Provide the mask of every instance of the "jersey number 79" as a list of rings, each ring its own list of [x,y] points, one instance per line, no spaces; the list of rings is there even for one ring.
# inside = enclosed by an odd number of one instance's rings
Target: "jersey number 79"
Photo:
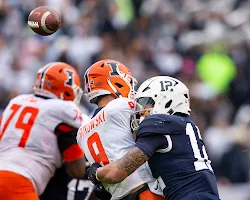
[[[38,108],[30,107],[28,106],[23,108],[16,122],[15,123],[15,128],[23,130],[23,132],[22,136],[18,145],[18,147],[24,148],[25,146],[31,131],[33,125],[38,114],[39,110]],[[17,104],[13,104],[10,108],[12,111],[12,112],[9,117],[6,121],[5,124],[2,124],[3,126],[2,130],[0,134],[0,142],[3,137],[6,131],[6,130],[13,118],[22,107],[22,106]]]

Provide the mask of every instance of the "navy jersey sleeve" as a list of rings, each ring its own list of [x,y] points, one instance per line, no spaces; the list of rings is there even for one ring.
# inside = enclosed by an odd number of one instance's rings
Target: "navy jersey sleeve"
[[[176,116],[170,115],[158,114],[154,114],[144,119],[137,130],[137,137],[141,137],[143,135],[165,135],[182,134],[185,129],[186,122],[182,120],[182,118]]]
[[[166,136],[160,135],[150,135],[146,136],[137,138],[135,146],[140,149],[143,153],[149,157],[150,157],[154,154],[156,150],[164,148],[168,146],[168,143],[165,137]]]
[[[136,134],[136,147],[137,147],[149,157],[153,155],[156,150],[166,148],[168,147],[168,143],[166,138],[165,136],[167,135],[182,134],[185,129],[186,125],[184,118],[178,116],[159,114],[153,114],[155,115],[151,115],[142,121],[142,122],[138,128]]]

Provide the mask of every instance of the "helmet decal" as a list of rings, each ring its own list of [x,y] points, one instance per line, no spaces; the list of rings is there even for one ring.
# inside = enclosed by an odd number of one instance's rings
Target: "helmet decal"
[[[44,79],[46,75],[46,72],[55,64],[53,63],[49,63],[48,65],[44,67],[44,69],[41,74],[39,81],[39,89],[42,89],[44,84]]]
[[[72,87],[74,80],[74,72],[73,71],[69,69],[65,69],[64,72],[67,74],[68,78],[65,82],[65,85],[71,87]]]
[[[176,80],[171,80],[169,77],[170,80],[164,81],[160,81],[161,87],[161,91],[164,92],[168,91],[169,88],[172,93],[173,89],[178,83]]]
[[[118,63],[116,62],[107,62],[106,64],[110,66],[112,71],[110,72],[110,76],[119,76],[119,75],[117,71]]]

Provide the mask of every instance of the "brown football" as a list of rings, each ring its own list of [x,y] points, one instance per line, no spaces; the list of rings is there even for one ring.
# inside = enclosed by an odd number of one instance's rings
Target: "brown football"
[[[60,18],[59,14],[53,9],[45,6],[35,8],[29,15],[28,20],[28,26],[36,33],[43,36],[47,36],[52,34],[56,32],[59,29],[61,21]]]

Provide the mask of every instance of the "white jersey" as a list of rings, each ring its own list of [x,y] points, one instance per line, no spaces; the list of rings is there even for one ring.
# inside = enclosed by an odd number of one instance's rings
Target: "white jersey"
[[[130,128],[130,116],[134,111],[134,104],[133,100],[126,98],[117,98],[108,104],[100,111],[96,115],[91,121],[84,125],[78,130],[77,139],[78,143],[85,154],[86,157],[91,164],[95,162],[101,163],[103,165],[114,162],[124,156],[135,144]],[[103,184],[106,190],[111,193],[113,199],[120,199],[130,194],[132,190],[141,185],[148,182],[155,181],[151,174],[146,165],[142,165],[142,166],[120,183],[114,184]]]
[[[42,99],[31,94],[29,95],[21,95],[11,100],[4,112],[2,117],[0,137],[0,170],[7,170],[21,175],[29,179],[33,184],[39,196],[43,192],[49,180],[53,175],[56,168],[60,167],[62,163],[62,158],[59,151],[57,137],[55,133],[55,128],[61,123],[65,123],[75,128],[79,128],[82,122],[81,113],[79,109],[73,102],[56,99]]]

